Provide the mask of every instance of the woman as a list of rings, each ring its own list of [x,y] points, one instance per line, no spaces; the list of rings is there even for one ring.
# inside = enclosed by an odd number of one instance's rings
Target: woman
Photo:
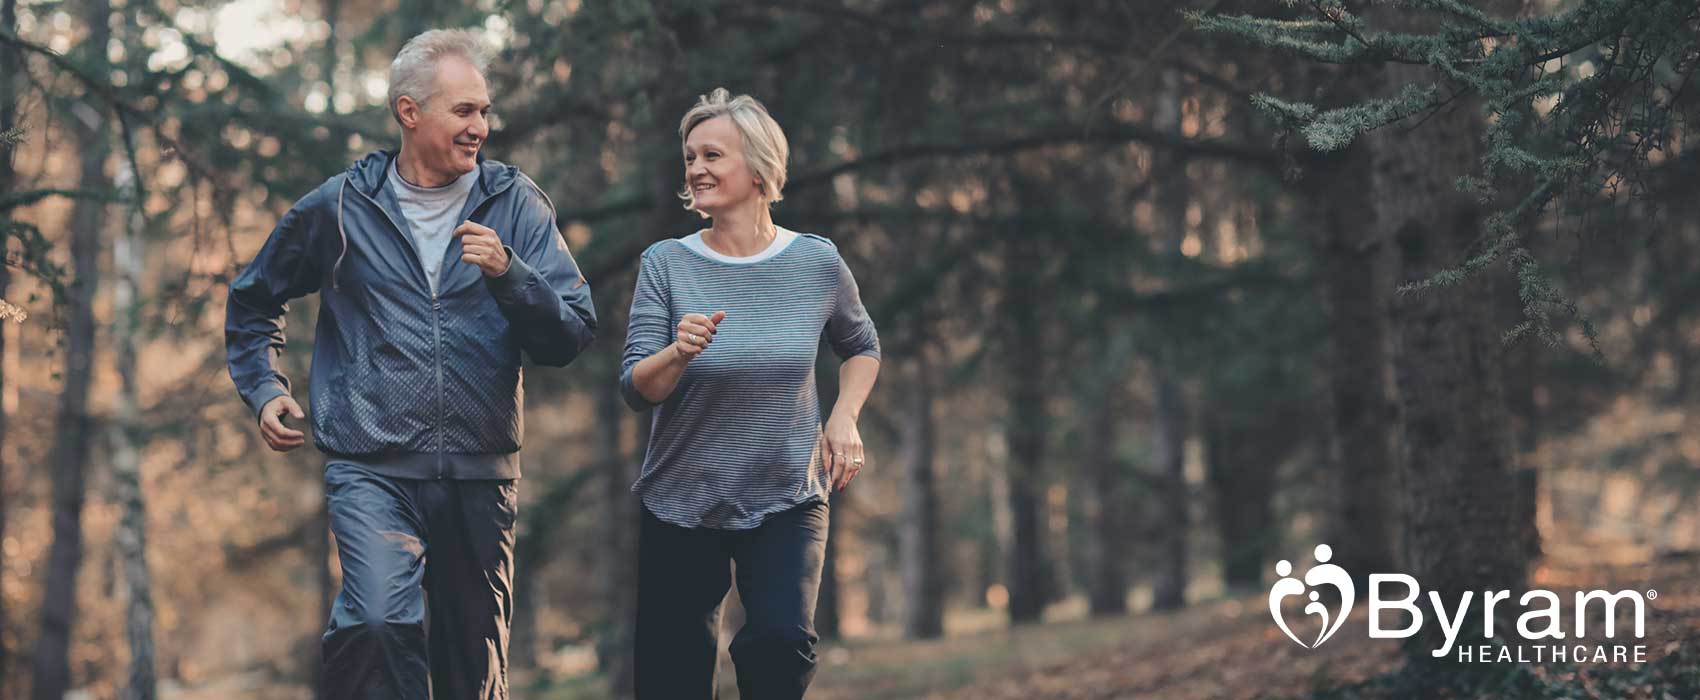
[[[803,697],[815,670],[814,614],[827,534],[828,492],[848,486],[866,463],[856,420],[877,376],[880,356],[876,331],[858,296],[857,285],[831,241],[774,226],[769,210],[785,186],[788,143],[780,128],[756,99],[717,88],[686,114],[679,129],[684,144],[685,206],[713,222],[708,229],[651,246],[642,256],[622,365],[622,393],[634,410],[654,409],[653,427],[641,476],[633,487],[642,502],[636,654],[637,697],[644,699],[688,700],[714,697],[720,604],[731,583],[732,562],[747,620],[730,645],[742,698],[759,700]],[[815,386],[815,359],[822,334],[841,358],[840,395],[822,430]]]

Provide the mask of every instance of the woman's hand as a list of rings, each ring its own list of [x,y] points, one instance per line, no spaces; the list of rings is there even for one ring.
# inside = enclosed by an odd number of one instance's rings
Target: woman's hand
[[[834,411],[819,439],[818,446],[833,490],[842,490],[848,486],[865,465],[864,446],[855,419],[843,411]]]
[[[673,347],[683,361],[688,362],[705,350],[712,341],[718,325],[726,316],[725,311],[715,311],[711,317],[700,314],[685,314],[677,328],[676,340]]]

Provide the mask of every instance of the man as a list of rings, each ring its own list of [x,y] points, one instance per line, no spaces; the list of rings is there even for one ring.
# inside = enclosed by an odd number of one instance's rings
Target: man
[[[591,342],[596,324],[590,293],[555,224],[554,208],[539,187],[515,168],[478,155],[488,131],[487,53],[473,31],[436,29],[409,40],[391,65],[389,104],[403,134],[399,153],[373,152],[304,197],[283,217],[251,264],[231,283],[225,330],[230,371],[243,399],[255,411],[265,443],[278,452],[304,445],[305,435],[284,422],[305,417],[277,366],[287,301],[318,291],[321,298],[311,373],[312,432],[316,445],[327,457],[326,490],[331,529],[338,543],[344,582],[323,639],[325,689],[330,698],[505,699],[508,628],[512,613],[512,555],[522,421],[521,352],[542,365],[565,366]]]

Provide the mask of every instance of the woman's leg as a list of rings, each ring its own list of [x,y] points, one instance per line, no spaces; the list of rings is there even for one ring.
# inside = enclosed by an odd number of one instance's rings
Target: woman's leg
[[[635,634],[635,689],[637,700],[709,700],[716,697],[717,646],[721,604],[730,586],[730,560],[723,533],[709,529],[680,527],[660,521],[644,507],[640,531],[637,615]]]
[[[828,505],[816,501],[775,515],[754,530],[739,535],[733,554],[736,565],[738,590],[746,613],[746,621],[730,645],[741,696],[744,700],[790,700],[803,698],[816,668],[814,617],[828,528]]]

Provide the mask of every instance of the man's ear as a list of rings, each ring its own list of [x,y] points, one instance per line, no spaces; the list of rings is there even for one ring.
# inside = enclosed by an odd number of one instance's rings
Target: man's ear
[[[403,94],[396,100],[396,111],[401,125],[405,128],[416,128],[419,122],[422,109],[420,104],[411,97]]]

